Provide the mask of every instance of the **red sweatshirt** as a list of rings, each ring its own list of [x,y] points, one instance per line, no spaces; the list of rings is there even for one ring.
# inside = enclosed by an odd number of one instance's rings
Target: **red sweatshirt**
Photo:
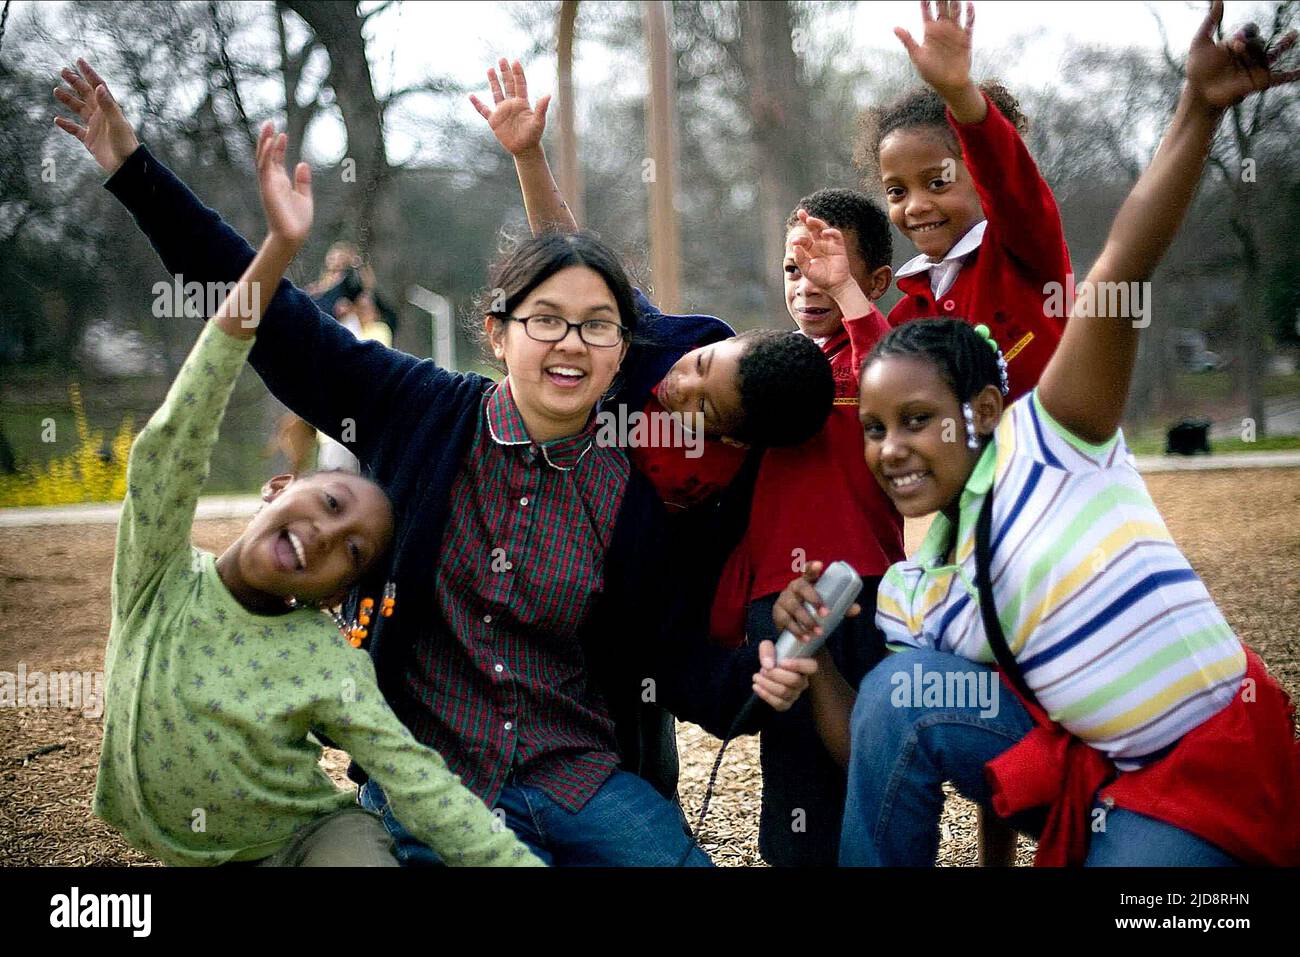
[[[896,285],[904,295],[888,315],[891,327],[915,318],[960,317],[973,324],[986,323],[1007,359],[1010,390],[1008,404],[1033,389],[1059,341],[1067,316],[1045,316],[1048,283],[1064,284],[1071,267],[1058,208],[1052,193],[1016,130],[990,101],[985,119],[976,124],[959,124],[948,111],[948,119],[961,144],[964,160],[975,185],[988,222],[981,243],[965,260],[953,285],[936,300],[931,291],[929,270],[897,278]]]
[[[746,606],[754,599],[783,590],[802,570],[803,562],[845,560],[862,576],[881,576],[890,565],[904,559],[902,518],[865,464],[863,431],[858,419],[857,373],[866,354],[889,329],[884,316],[874,306],[868,315],[850,319],[820,347],[831,363],[835,384],[835,402],[826,424],[816,436],[801,445],[766,450],[758,471],[746,534],[727,561],[712,608],[710,636],[718,643],[734,648],[744,642]]]
[[[1246,647],[1247,669],[1241,690],[1223,710],[1186,734],[1169,754],[1136,771],[1119,773],[1104,755],[1052,722],[1035,703],[1027,702],[1003,676],[1003,690],[1016,694],[1035,719],[1036,726],[1025,738],[984,766],[993,790],[993,807],[1001,817],[1043,805],[1050,809],[1034,861],[1037,866],[1081,865],[1087,855],[1093,798],[1099,791],[1104,802],[1172,824],[1207,840],[1249,866],[1296,866],[1300,864],[1300,748],[1292,733],[1293,704],[1255,653]]]

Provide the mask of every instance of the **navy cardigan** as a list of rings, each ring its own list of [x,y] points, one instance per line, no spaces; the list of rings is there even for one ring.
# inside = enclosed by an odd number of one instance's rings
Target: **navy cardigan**
[[[284,279],[265,311],[249,361],[273,394],[308,423],[337,439],[349,429],[352,450],[393,501],[398,523],[390,568],[377,570],[352,593],[353,606],[361,594],[377,596],[386,578],[396,585],[397,607],[392,618],[377,617],[368,643],[382,690],[389,702],[399,702],[404,645],[432,638],[434,576],[453,483],[475,433],[483,394],[492,381],[474,373],[455,373],[372,341],[362,341],[318,309],[307,294]],[[744,492],[754,468],[738,484],[738,494],[686,520],[666,521],[665,510],[648,480],[633,468],[605,561],[605,585],[581,631],[589,678],[603,695],[615,723],[622,767],[647,779],[665,796],[675,795],[678,765],[671,713],[721,736],[750,694],[752,674],[758,670],[756,649],[724,650],[706,641],[707,609],[726,552],[739,535]],[[188,281],[235,283],[252,260],[254,249],[141,145],[105,184],[135,218],[169,272]],[[638,297],[651,332],[629,350],[619,399],[639,409],[650,389],[685,350],[731,334],[725,323],[711,317],[666,316]],[[773,712],[760,707],[743,731],[757,731]]]

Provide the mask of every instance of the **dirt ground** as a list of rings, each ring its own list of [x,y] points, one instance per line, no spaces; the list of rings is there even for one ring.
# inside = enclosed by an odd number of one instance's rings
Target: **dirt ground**
[[[1154,474],[1147,481],[1171,531],[1240,636],[1258,652],[1294,698],[1300,691],[1300,469]],[[89,813],[101,731],[99,722],[69,709],[0,707],[0,865],[142,865],[152,863]],[[106,524],[0,529],[0,671],[16,672],[21,662],[29,670],[100,671],[109,622],[108,605],[114,529]],[[731,744],[719,776],[701,843],[719,865],[760,865],[757,849],[758,796],[761,789],[756,738],[745,738]],[[682,798],[689,817],[695,818],[719,742],[694,725],[680,725],[678,735],[682,761]],[[976,863],[975,807],[950,794],[943,823],[941,864],[968,865]],[[195,543],[217,552],[237,535],[243,521],[212,521],[196,526]],[[340,752],[327,752],[323,764],[343,786],[346,758]],[[1034,846],[1021,838],[1018,863],[1030,862]],[[919,542],[921,527],[908,527],[909,551]]]

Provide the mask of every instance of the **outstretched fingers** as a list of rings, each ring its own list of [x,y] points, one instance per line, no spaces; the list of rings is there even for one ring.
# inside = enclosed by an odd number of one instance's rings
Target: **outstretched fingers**
[[[506,98],[513,98],[517,95],[515,87],[515,77],[513,72],[507,59],[503,57],[499,61],[498,68],[500,72],[501,80]]]
[[[77,63],[78,68],[86,79],[91,87],[96,88],[103,86],[107,86],[105,82],[93,67],[83,58],[78,58]]]
[[[67,89],[63,87],[56,87],[54,90],[54,95],[59,101],[78,114],[84,117],[86,114],[86,103]]]
[[[525,72],[520,61],[515,59],[511,68],[514,81],[515,95],[526,100],[528,99],[528,90]]]
[[[57,127],[74,136],[84,143],[87,133],[84,128],[62,117],[55,117],[54,122]]]
[[[470,94],[469,98],[471,103],[484,119],[490,121],[491,115],[491,110],[477,98],[475,94]]]
[[[69,84],[81,99],[89,99],[93,86],[84,79],[77,71],[65,66],[60,72],[60,77]]]
[[[494,104],[499,105],[505,98],[500,81],[495,68],[488,68],[489,87],[492,95]],[[501,63],[505,62],[503,57]]]
[[[1198,29],[1197,35],[1200,39],[1213,42],[1216,30],[1222,21],[1223,11],[1223,0],[1214,0],[1205,18]]]

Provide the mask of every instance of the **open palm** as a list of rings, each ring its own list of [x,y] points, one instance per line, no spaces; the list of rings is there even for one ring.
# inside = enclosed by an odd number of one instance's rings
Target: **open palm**
[[[80,140],[103,170],[111,175],[139,145],[131,125],[127,121],[103,80],[85,59],[78,59],[76,70],[64,68],[60,75],[69,87],[57,87],[54,92],[56,99],[75,112],[82,124],[75,123],[63,117],[56,117],[55,124]]]
[[[287,147],[287,134],[275,134],[272,124],[268,120],[261,128],[257,144],[256,158],[260,193],[270,233],[299,246],[309,233],[314,213],[310,169],[306,163],[298,163],[291,180],[285,168],[285,158]]]
[[[1253,92],[1265,90],[1272,86],[1293,82],[1300,77],[1300,70],[1285,71],[1273,69],[1278,58],[1295,43],[1296,34],[1293,30],[1278,40],[1271,49],[1266,49],[1255,25],[1250,23],[1227,41],[1215,42],[1214,35],[1222,19],[1223,7],[1221,0],[1216,1],[1199,29],[1189,51],[1186,69],[1188,87],[1212,108],[1221,109],[1237,103]]]
[[[966,2],[966,23],[961,22],[962,3],[937,0],[933,4],[923,1],[921,5],[924,24],[922,44],[917,44],[909,32],[897,27],[894,32],[903,44],[919,75],[929,85],[939,91],[958,89],[969,81],[971,68],[973,27],[975,16],[973,3]]]
[[[844,236],[840,230],[830,227],[822,220],[808,215],[805,210],[799,210],[799,218],[808,230],[808,235],[795,238],[792,242],[792,251],[797,266],[805,278],[824,292],[828,293],[852,279]]]
[[[475,96],[470,96],[471,103],[486,120],[497,139],[513,156],[535,148],[540,144],[545,127],[546,115],[551,97],[547,94],[538,101],[535,110],[529,103],[526,77],[521,64],[517,61],[510,65],[503,57],[499,62],[500,80],[495,69],[489,68],[488,75],[494,106],[491,110]]]

